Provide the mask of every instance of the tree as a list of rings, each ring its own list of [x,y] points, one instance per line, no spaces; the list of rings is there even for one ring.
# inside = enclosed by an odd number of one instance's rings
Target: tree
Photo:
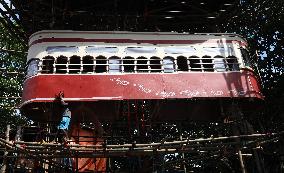
[[[21,45],[19,41],[12,37],[6,29],[1,25],[0,26],[0,71],[1,75],[0,80],[0,117],[1,121],[0,128],[0,133],[4,133],[7,123],[11,125],[12,129],[15,129],[16,126],[25,122],[25,118],[21,116],[18,109],[15,109],[20,102],[22,87],[24,76],[25,62],[26,58],[25,47]]]
[[[226,18],[226,20],[219,26],[223,32],[232,32],[237,33],[243,36],[247,39],[251,46],[251,51],[252,55],[256,50],[260,51],[260,55],[258,61],[261,76],[265,93],[269,96],[269,91],[274,88],[278,81],[280,81],[284,71],[284,53],[283,55],[284,41],[283,37],[284,35],[284,1],[280,0],[269,1],[267,0],[257,0],[253,2],[245,2],[239,6],[234,14]]]
[[[237,33],[245,37],[248,41],[250,45],[250,50],[252,55],[257,51],[259,52],[258,61],[258,66],[260,77],[262,82],[263,92],[265,96],[265,108],[262,116],[254,117],[254,122],[260,122],[261,126],[255,126],[255,130],[267,132],[280,132],[284,130],[283,124],[284,122],[284,110],[283,106],[284,100],[284,53],[284,0],[257,0],[253,1],[245,0],[235,11],[229,18],[225,18],[224,22],[219,25],[219,28],[224,32],[232,32]],[[263,148],[263,155],[267,171],[272,172],[280,172],[284,170],[283,165],[283,160],[281,163],[281,156],[284,152],[283,144],[284,144],[283,139],[275,143],[271,143]]]

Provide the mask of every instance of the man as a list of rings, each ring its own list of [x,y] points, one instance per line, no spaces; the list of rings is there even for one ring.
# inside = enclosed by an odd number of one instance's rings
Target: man
[[[56,138],[59,131],[63,131],[65,135],[64,137],[65,141],[67,137],[68,139],[68,133],[67,133],[69,129],[70,124],[72,115],[71,112],[68,107],[68,103],[64,102],[63,97],[64,97],[64,93],[63,92],[59,92],[59,93],[56,97],[57,100],[60,101],[60,105],[63,106],[64,112],[63,112],[61,120],[58,126],[57,127],[58,131],[56,135]]]

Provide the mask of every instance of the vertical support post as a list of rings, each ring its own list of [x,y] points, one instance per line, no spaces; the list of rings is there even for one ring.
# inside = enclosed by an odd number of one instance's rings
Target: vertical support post
[[[23,127],[19,126],[18,125],[17,130],[15,137],[15,142],[23,140],[22,139],[22,128]],[[17,164],[15,163],[17,163],[19,158],[17,158],[17,159],[14,163],[14,168],[18,167],[17,166]],[[17,157],[18,155],[19,157],[19,153],[15,153]]]
[[[78,155],[78,151],[76,154],[76,173],[80,172],[79,171],[79,167],[78,160],[79,162]],[[79,135],[80,131],[79,133],[80,127],[80,121],[78,124],[77,135],[76,133],[77,136],[76,137],[78,140],[78,144],[80,144],[80,133]]]
[[[255,160],[258,172],[261,173],[266,173],[266,169],[265,169],[263,160],[260,154],[256,149],[252,149],[253,153],[253,156]],[[246,132],[251,134],[255,132],[254,131],[252,125],[248,123],[250,122],[246,121],[244,123],[246,127]]]
[[[185,160],[185,156],[184,152],[182,153],[183,165],[184,173],[186,173],[187,172],[186,165],[184,162]],[[180,140],[182,141],[183,140],[182,131],[182,127],[181,129],[182,125],[180,122],[178,125],[179,128],[180,126],[179,130],[180,134]]]
[[[233,103],[232,103],[228,109],[226,113],[228,114],[227,119],[228,122],[231,118],[233,121],[232,131],[233,135],[240,135],[240,130],[238,126],[237,122],[234,121],[239,120],[243,117],[242,113],[237,104]],[[244,159],[243,161],[242,153],[239,147],[240,146],[237,146],[238,154],[241,168],[242,172],[242,173],[246,173],[247,172],[245,168]],[[237,142],[241,142],[240,139],[237,139]]]
[[[0,171],[1,173],[5,173],[6,172],[7,164],[7,158],[8,152],[6,147],[3,157],[3,164]],[[6,141],[9,142],[9,137],[10,129],[10,125],[7,125],[6,134],[5,132],[6,137]]]
[[[128,124],[128,128],[129,136],[132,137],[131,132],[131,115],[130,110],[131,108],[130,107],[131,105],[129,100],[125,101],[127,102],[127,112]]]
[[[238,154],[241,168],[242,172],[242,173],[246,173],[247,171],[246,172],[244,161],[242,155],[241,149],[240,149],[238,145]],[[236,127],[234,128],[233,126],[233,134],[236,135],[240,135],[239,132],[239,131]],[[238,142],[240,142],[240,139],[237,139]],[[235,124],[234,126],[236,126]]]
[[[42,165],[44,169],[48,169],[50,167],[49,162],[50,164],[50,160],[48,159],[44,159],[41,161],[43,161]],[[47,128],[46,131],[47,129],[47,134],[50,134],[51,132],[51,126],[52,128],[51,123],[48,122],[46,128]],[[49,135],[47,135],[45,140],[47,141],[45,142],[50,142],[50,138]],[[55,138],[54,136],[54,140],[57,140]]]
[[[185,173],[187,172],[186,166],[187,165],[183,163],[183,166],[184,172]],[[183,151],[182,156],[183,162],[185,161],[185,155]],[[183,140],[182,136],[180,136],[180,140]]]
[[[282,138],[281,137],[279,143],[280,153],[279,151],[280,157],[279,155],[280,159],[280,172],[284,172],[284,139]]]
[[[15,138],[15,141],[20,141],[22,138],[22,128],[23,127],[19,126],[18,125],[17,130]]]
[[[78,157],[78,153],[76,153],[76,173],[80,172],[79,171],[78,160],[79,162]]]
[[[243,161],[242,154],[241,150],[238,150],[238,152],[240,163],[241,168],[242,172],[242,173],[246,173],[245,166]]]
[[[107,172],[111,172],[109,171],[112,170],[112,162],[111,157],[109,157],[107,158],[108,162],[108,167],[107,170],[106,168]],[[110,138],[111,143],[109,144],[113,144],[113,137],[114,139],[113,131],[113,125],[111,122],[110,126],[111,134],[111,140]]]
[[[50,134],[51,133],[49,123],[47,123],[46,126],[47,133]],[[50,135],[46,135],[45,140],[47,142],[49,142],[50,141],[49,136]]]

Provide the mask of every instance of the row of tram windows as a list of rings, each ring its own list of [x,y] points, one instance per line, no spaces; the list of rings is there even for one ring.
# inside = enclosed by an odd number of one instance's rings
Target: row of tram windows
[[[47,56],[38,62],[38,70],[42,73],[70,73],[68,74],[77,73],[106,73],[104,72],[115,73],[121,72],[130,73],[140,73],[138,72],[155,73],[159,72],[170,73],[180,71],[186,72],[191,71],[210,72],[239,71],[239,64],[237,58],[233,56],[226,57],[218,56],[213,57],[207,56],[200,57],[194,56],[188,57],[180,56],[175,58],[168,56],[161,58],[154,56],[150,58],[142,57],[135,58],[131,57],[126,57],[122,58],[114,56],[107,58],[103,56],[94,57],[90,56],[86,56],[82,57],[76,56],[69,57],[61,56],[55,58],[51,56]],[[31,65],[31,61],[29,65]]]

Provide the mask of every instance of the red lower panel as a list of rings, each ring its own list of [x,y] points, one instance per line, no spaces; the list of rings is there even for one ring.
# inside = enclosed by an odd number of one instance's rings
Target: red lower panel
[[[102,144],[102,139],[94,138],[97,134],[94,134],[94,130],[86,129],[79,128],[79,125],[77,125],[73,124],[70,129],[71,129],[71,139],[74,141],[76,141],[76,144],[83,145],[98,145]],[[74,168],[76,164],[77,166],[78,164],[78,172],[104,172],[106,171],[106,167],[107,159],[105,158],[81,158],[75,159],[74,157]]]
[[[253,97],[262,99],[263,97],[260,91],[260,88],[255,75],[249,71],[244,71],[242,72],[233,72],[219,73],[210,72],[206,73],[196,72],[191,73],[155,74],[99,74],[91,75],[87,74],[83,75],[77,74],[72,75],[68,74],[58,74],[38,75],[27,79],[24,84],[24,89],[22,99],[22,103],[24,104],[28,102],[40,102],[53,101],[56,94],[63,90],[65,97],[63,98],[67,101],[77,101],[108,100],[139,99],[154,99],[177,98],[195,98],[208,97],[212,98],[219,97]]]

